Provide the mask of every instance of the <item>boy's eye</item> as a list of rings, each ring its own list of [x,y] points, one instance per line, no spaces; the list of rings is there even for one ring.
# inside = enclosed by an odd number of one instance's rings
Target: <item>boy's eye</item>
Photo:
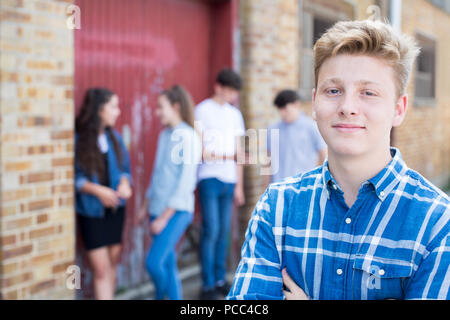
[[[331,89],[326,90],[326,93],[333,95],[339,94],[340,92],[340,90],[338,89],[333,88]]]
[[[362,92],[364,93],[362,94],[369,96],[376,96],[376,94],[375,93],[371,91],[366,90]]]

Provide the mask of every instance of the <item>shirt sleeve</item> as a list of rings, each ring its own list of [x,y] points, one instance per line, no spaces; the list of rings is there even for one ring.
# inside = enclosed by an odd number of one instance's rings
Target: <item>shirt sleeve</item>
[[[133,182],[131,173],[130,162],[129,152],[128,151],[121,136],[118,132],[114,132],[115,135],[117,139],[118,140],[122,150],[122,160],[120,164],[121,174],[121,178],[125,176],[128,180],[131,186],[132,186]]]
[[[80,192],[83,187],[85,184],[85,183],[89,181],[89,179],[83,171],[78,161],[76,159],[75,161],[75,187],[76,191]]]
[[[235,274],[233,285],[226,300],[279,300],[283,299],[281,269],[279,253],[277,248],[273,231],[273,226],[269,204],[269,192],[266,190],[256,205],[247,229],[245,239],[241,253],[242,257]]]
[[[204,122],[205,120],[202,111],[202,107],[200,106],[198,106],[194,108],[194,126],[198,131],[199,132],[203,132],[205,128],[204,126]]]
[[[447,234],[436,247],[431,250],[427,257],[423,259],[406,289],[405,295],[405,299],[430,299],[449,300],[450,298],[449,292],[450,280],[450,236]]]
[[[241,136],[245,135],[245,125],[244,120],[242,114],[240,110],[236,108],[237,119],[236,128],[236,136]]]
[[[79,192],[80,192],[82,188],[86,182],[90,181],[89,177],[86,174],[82,169],[82,168],[76,156],[75,157],[74,166],[75,178],[74,176],[75,184],[75,190]],[[78,138],[76,136],[75,138],[75,152],[77,149],[77,142]]]
[[[153,178],[155,173],[158,168],[161,161],[163,144],[162,139],[163,141],[164,133],[164,129],[159,135],[158,137],[156,153],[153,166],[152,174],[150,175],[149,184],[146,191],[145,196],[146,198],[150,200],[152,195],[153,187],[154,189]]]
[[[196,187],[197,173],[197,167],[201,157],[201,146],[200,139],[196,132],[189,130],[191,132],[185,132],[182,136],[183,157],[181,163],[181,172],[175,192],[173,193],[168,202],[168,207],[178,210],[186,210],[186,199],[194,193]]]

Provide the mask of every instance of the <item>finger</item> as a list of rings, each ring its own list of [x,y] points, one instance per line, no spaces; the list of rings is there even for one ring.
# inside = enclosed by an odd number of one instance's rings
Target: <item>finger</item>
[[[285,285],[291,292],[295,290],[297,286],[294,281],[293,281],[289,275],[286,270],[286,268],[285,267],[282,271],[282,276],[283,282]]]
[[[292,293],[288,291],[284,290],[283,289],[283,293],[284,295],[286,300],[295,300],[295,299]]]

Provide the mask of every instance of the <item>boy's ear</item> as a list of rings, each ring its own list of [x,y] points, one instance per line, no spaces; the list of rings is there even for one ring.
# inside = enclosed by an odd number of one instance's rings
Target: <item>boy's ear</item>
[[[400,126],[403,121],[406,115],[407,110],[408,106],[408,95],[406,94],[402,94],[398,99],[395,106],[394,116],[392,126],[395,127]]]
[[[221,86],[219,83],[215,82],[214,85],[214,93],[217,94],[219,93],[222,87]]]
[[[316,119],[316,112],[315,99],[316,97],[315,98],[316,91],[315,93],[315,88],[313,88],[312,91],[312,117],[315,121]]]

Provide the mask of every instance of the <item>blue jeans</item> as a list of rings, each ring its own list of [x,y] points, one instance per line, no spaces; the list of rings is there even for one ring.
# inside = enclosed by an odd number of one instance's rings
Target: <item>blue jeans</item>
[[[228,239],[230,228],[232,207],[234,195],[235,184],[229,183],[225,183],[215,178],[202,179],[199,183],[199,197],[201,206],[202,218],[202,232],[200,248],[200,254],[202,271],[203,289],[210,289],[214,288],[217,282],[221,282],[225,280],[226,270],[226,260],[228,245]]]
[[[192,220],[193,214],[187,211],[177,211],[169,221],[164,229],[158,235],[154,236],[152,245],[147,256],[146,263],[146,268],[154,282],[156,294],[155,299],[160,300],[164,299],[166,295],[172,300],[182,300],[182,295],[181,282],[179,278],[177,264],[176,245]],[[152,217],[152,221],[156,218]]]

